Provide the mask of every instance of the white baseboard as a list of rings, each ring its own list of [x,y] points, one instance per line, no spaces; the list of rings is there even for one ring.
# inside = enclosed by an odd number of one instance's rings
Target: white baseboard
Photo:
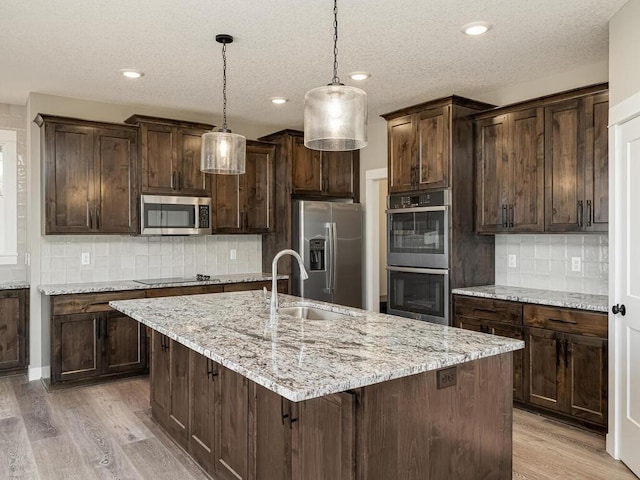
[[[29,366],[28,371],[28,380],[31,381],[38,380],[42,378],[50,378],[50,366],[37,367],[33,367]]]

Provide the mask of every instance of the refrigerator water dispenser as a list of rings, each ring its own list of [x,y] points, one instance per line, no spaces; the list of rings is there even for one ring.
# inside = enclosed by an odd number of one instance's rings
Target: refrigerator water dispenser
[[[325,264],[326,252],[325,248],[326,244],[326,239],[311,239],[309,242],[309,249],[310,271],[325,271]]]

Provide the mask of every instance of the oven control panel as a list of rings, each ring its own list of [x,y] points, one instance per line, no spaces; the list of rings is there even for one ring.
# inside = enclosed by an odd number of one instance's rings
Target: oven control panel
[[[439,190],[437,191],[425,192],[413,194],[402,194],[390,195],[388,208],[392,209],[413,208],[418,207],[439,206],[448,205],[448,190]]]

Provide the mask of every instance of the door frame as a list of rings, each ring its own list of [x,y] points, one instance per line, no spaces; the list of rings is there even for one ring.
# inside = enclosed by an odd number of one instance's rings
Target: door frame
[[[609,109],[609,190],[610,194],[609,211],[609,246],[610,256],[609,279],[609,304],[615,304],[620,297],[619,286],[619,278],[621,274],[622,257],[621,238],[617,231],[618,226],[624,221],[621,217],[620,208],[624,200],[616,186],[624,182],[624,174],[621,167],[623,152],[617,151],[617,146],[621,133],[622,125],[640,115],[640,91]],[[609,391],[608,414],[608,432],[606,438],[606,450],[613,458],[619,459],[621,408],[621,392],[622,376],[619,354],[622,340],[621,331],[617,318],[609,312]]]
[[[379,312],[380,306],[380,286],[379,281],[381,270],[379,263],[380,243],[378,237],[378,233],[380,230],[380,216],[379,181],[387,181],[388,175],[388,168],[381,168],[366,171],[365,191],[366,195],[365,222],[365,302],[364,308],[371,311]]]

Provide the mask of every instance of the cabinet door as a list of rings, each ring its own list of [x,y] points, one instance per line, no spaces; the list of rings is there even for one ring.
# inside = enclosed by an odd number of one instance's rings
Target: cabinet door
[[[301,137],[294,137],[293,144],[292,173],[292,194],[305,194],[318,195],[322,194],[323,188],[323,177],[321,155],[320,151],[308,149],[304,145],[304,139]]]
[[[545,231],[554,232],[565,232],[580,231],[584,224],[583,214],[584,210],[585,120],[584,99],[572,99],[545,107]]]
[[[567,334],[563,335],[566,367],[567,383],[569,387],[565,401],[565,411],[575,417],[594,422],[601,425],[607,425],[607,359],[608,353],[607,340],[593,337]]]
[[[608,186],[609,180],[608,169],[608,94],[604,93],[586,99],[587,109],[587,158],[585,170],[585,231],[608,231],[609,197]]]
[[[91,203],[94,196],[95,179],[93,145],[93,128],[85,127],[54,123],[45,125],[45,193],[46,197],[45,206],[45,234],[78,233],[89,233],[93,227],[93,222],[91,216],[93,207]]]
[[[143,325],[131,318],[118,312],[111,312],[103,316],[104,331],[102,338],[104,352],[103,373],[116,373],[137,371],[146,369],[147,348],[146,339]]]
[[[322,161],[324,194],[332,197],[349,198],[354,198],[356,189],[355,184],[359,178],[359,151],[322,152]]]
[[[137,132],[133,129],[95,129],[94,138],[94,156],[96,168],[96,183],[95,196],[93,200],[94,207],[94,228],[100,233],[135,233],[137,228],[137,207],[136,203],[137,193],[136,183],[137,149]]]
[[[293,438],[292,443],[292,460],[293,478],[309,480],[348,480],[355,479],[355,418],[356,398],[355,394],[345,392],[300,402],[292,405]],[[320,430],[323,434],[319,435]]]
[[[242,214],[242,204],[243,206],[241,187],[244,188],[244,175],[212,175],[212,185],[214,202],[214,206],[212,210],[212,222],[213,230],[218,233],[238,233],[242,231],[244,224]]]
[[[291,450],[292,424],[290,420],[291,402],[277,394],[259,385],[252,383],[252,410],[255,421],[255,427],[251,441],[255,450],[254,455],[253,480],[291,480]]]
[[[549,330],[532,328],[525,328],[525,377],[524,400],[530,403],[558,411],[563,411],[563,399],[565,395],[564,358],[565,352],[562,340],[557,337],[561,334]]]
[[[243,480],[248,478],[249,472],[249,403],[248,380],[244,377],[226,368],[219,366],[219,374],[216,378],[216,410],[215,414],[216,432],[215,448],[216,452],[216,472],[221,480]]]
[[[446,188],[449,183],[449,166],[451,146],[450,131],[450,105],[440,108],[428,110],[420,114],[418,118],[418,144],[417,185],[418,189],[439,188]]]
[[[209,196],[209,190],[207,186],[208,175],[201,172],[200,168],[201,164],[201,137],[203,132],[198,130],[182,129],[178,129],[177,133],[178,143],[177,172],[177,187],[181,194],[188,195]]]
[[[168,427],[173,437],[181,447],[188,450],[189,415],[189,348],[173,340],[169,340],[170,368],[170,395],[168,415]]]
[[[208,358],[194,351],[190,351],[189,392],[190,403],[189,438],[188,442],[190,454],[210,475],[214,476],[215,459],[214,446],[215,437],[214,392],[214,382],[218,372],[218,365]]]
[[[544,185],[544,125],[543,108],[515,112],[511,115],[509,132],[511,136],[509,152],[512,156],[510,164],[510,182],[512,187],[511,200],[508,206],[509,230],[515,232],[542,232],[544,228],[544,210],[543,205]]]
[[[175,193],[178,187],[177,182],[176,162],[177,154],[177,131],[176,127],[155,124],[141,123],[140,126],[142,161],[142,194],[162,193],[167,194]]]
[[[101,359],[100,338],[102,334],[101,329],[100,314],[74,314],[76,315],[54,316],[52,328],[51,375],[52,382],[91,378],[101,374]]]
[[[453,326],[464,329],[479,332],[484,332],[484,322],[480,319],[468,317],[460,315],[455,315],[453,319]]]
[[[524,360],[522,350],[513,351],[513,396],[514,400],[524,400],[523,386]],[[497,322],[486,321],[484,327],[484,333],[488,333],[494,335],[521,340],[523,340],[523,328],[520,326],[516,326],[504,324]]]
[[[153,418],[168,430],[168,416],[170,401],[170,374],[171,370],[170,365],[169,338],[153,330],[151,338],[151,367],[150,396]]]
[[[0,371],[4,371],[13,369],[26,367],[26,335],[27,331],[26,304],[26,295],[25,291],[17,290],[0,292]]]
[[[243,227],[246,232],[257,233],[266,233],[271,232],[273,225],[274,173],[274,167],[275,145],[264,145],[248,144],[246,155],[246,172],[244,176],[245,192],[243,203],[244,223]]]
[[[415,170],[417,166],[415,147],[416,137],[416,125],[414,120],[414,116],[410,115],[392,120],[388,122],[388,152],[389,162],[388,173],[389,191],[390,193],[411,191],[415,189]]]
[[[510,159],[508,144],[509,134],[509,115],[501,115],[496,117],[481,120],[476,123],[476,196],[476,230],[480,233],[494,233],[506,231],[508,227],[508,205],[510,201],[511,184]]]

